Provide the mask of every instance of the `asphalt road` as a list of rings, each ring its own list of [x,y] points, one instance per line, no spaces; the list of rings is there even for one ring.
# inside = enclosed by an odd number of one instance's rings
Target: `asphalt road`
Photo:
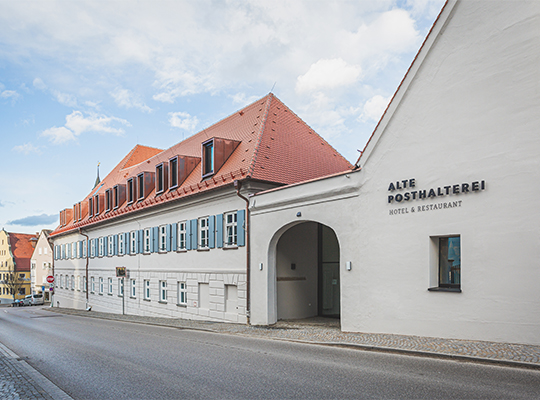
[[[38,307],[0,308],[0,341],[75,399],[190,399],[201,398],[224,399],[327,399],[534,399],[540,398],[540,371],[459,362],[258,339],[57,314],[43,311]]]

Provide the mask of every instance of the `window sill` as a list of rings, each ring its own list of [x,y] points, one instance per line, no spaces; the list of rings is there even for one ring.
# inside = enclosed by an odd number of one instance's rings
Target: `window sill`
[[[118,295],[119,298],[122,298],[124,296],[122,295]]]
[[[229,246],[223,246],[223,250],[237,250],[238,248],[238,246],[236,245],[231,245]]]
[[[187,304],[177,304],[176,303],[177,307],[187,308]]]
[[[188,250],[186,249],[180,249],[175,251],[178,253],[187,253]]]
[[[136,299],[136,297],[134,296],[130,296],[130,299]]]
[[[198,248],[197,251],[204,252],[210,251],[210,248],[206,247],[204,248]]]
[[[463,291],[459,288],[455,288],[437,287],[431,287],[433,288],[428,288],[428,291],[439,292],[451,292],[460,293]]]
[[[108,293],[109,296],[113,296],[113,294],[112,293]]]
[[[158,301],[158,303],[163,304],[167,304],[167,302],[165,301],[160,301],[162,300]]]
[[[151,302],[150,301],[152,300],[144,298],[143,301]]]

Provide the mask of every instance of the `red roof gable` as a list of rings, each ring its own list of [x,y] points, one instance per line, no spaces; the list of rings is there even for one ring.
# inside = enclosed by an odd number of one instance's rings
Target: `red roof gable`
[[[232,184],[234,180],[255,179],[283,185],[312,179],[351,169],[351,164],[345,159],[286,106],[271,93],[263,98],[164,151],[138,145],[117,165],[85,199],[97,194],[101,195],[118,184],[126,184],[126,180],[143,172],[155,172],[156,166],[178,155],[201,158],[202,143],[209,139],[216,138],[236,142],[237,146],[232,148],[232,153],[211,177],[203,180],[200,162],[178,188],[156,196],[155,189],[145,196],[145,200],[128,206],[124,204],[116,210],[91,218],[85,217],[82,221],[68,224],[55,230],[51,236],[147,207],[200,193],[219,187]]]
[[[29,234],[13,233],[9,232],[9,242],[16,266],[16,271],[30,271],[30,262],[34,249],[31,243],[32,239],[37,239],[35,235]]]

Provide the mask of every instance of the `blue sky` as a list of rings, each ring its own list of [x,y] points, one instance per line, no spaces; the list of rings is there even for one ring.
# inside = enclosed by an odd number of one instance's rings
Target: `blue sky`
[[[166,149],[272,91],[351,162],[355,161],[396,89],[443,5],[444,0],[368,1],[193,1],[21,1],[0,1],[0,228],[15,232],[31,233],[57,226],[59,212],[84,198],[93,187],[98,161],[102,178],[137,144]]]

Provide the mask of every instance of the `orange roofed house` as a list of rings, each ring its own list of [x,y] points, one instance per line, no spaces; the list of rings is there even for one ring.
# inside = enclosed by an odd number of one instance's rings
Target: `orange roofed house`
[[[106,312],[245,323],[249,321],[249,214],[247,203],[250,196],[263,190],[347,171],[352,166],[324,140],[277,98],[271,94],[166,150],[137,146],[81,201],[60,212],[60,225],[50,234],[54,243],[55,305],[62,307],[85,308]]]
[[[8,232],[3,229],[0,232],[0,303],[10,303],[18,299],[23,299],[27,294],[31,294],[30,262],[37,240],[36,235]]]

